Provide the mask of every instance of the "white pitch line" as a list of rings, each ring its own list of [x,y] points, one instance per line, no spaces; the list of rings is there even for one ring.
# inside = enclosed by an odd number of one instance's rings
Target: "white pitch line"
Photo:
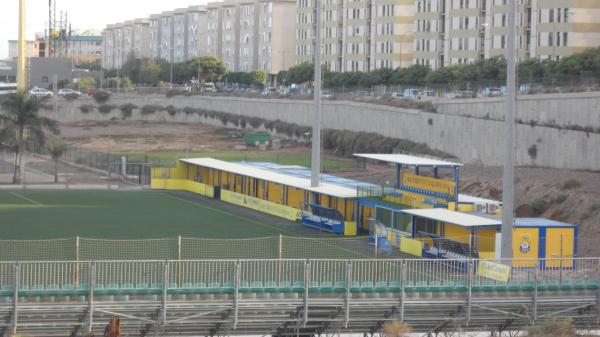
[[[30,198],[24,196],[15,192],[10,192],[10,194],[14,196],[27,201],[31,203],[39,206],[43,206],[43,204],[36,201]]]

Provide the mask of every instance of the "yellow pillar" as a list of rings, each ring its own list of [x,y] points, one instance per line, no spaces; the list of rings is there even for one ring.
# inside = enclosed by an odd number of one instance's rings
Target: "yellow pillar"
[[[17,77],[17,87],[19,91],[23,91],[27,90],[26,61],[26,41],[25,24],[25,20],[26,0],[19,0],[19,10],[18,49]]]

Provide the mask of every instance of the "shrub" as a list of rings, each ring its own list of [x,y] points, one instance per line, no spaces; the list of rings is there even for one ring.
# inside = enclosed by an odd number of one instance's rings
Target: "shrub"
[[[571,190],[580,188],[582,185],[578,180],[572,179],[570,179],[564,183],[562,187],[562,190]]]
[[[541,215],[548,210],[550,206],[549,202],[543,199],[537,199],[532,202],[531,202],[529,206],[530,206],[532,214],[533,217],[537,217]]]
[[[99,112],[103,114],[107,114],[109,113],[117,107],[115,105],[103,104],[99,106],[98,107]]]
[[[110,98],[111,94],[109,91],[103,90],[98,90],[94,93],[93,97],[97,103],[103,103],[107,102]]]
[[[121,112],[123,119],[129,118],[133,116],[132,115],[133,110],[138,108],[138,106],[134,104],[130,103],[125,103],[127,104],[123,104],[118,108],[122,111]]]
[[[554,204],[560,205],[564,203],[567,199],[568,198],[567,195],[563,194],[562,194],[553,201]]]
[[[83,113],[86,114],[93,111],[95,108],[95,106],[93,105],[87,104],[79,106],[79,110]]]
[[[527,329],[527,337],[571,337],[578,336],[576,328],[573,321],[569,319],[563,321],[555,320],[548,321],[541,324],[532,326]]]
[[[166,111],[168,112],[170,116],[174,116],[177,112],[177,109],[172,105],[170,105],[166,107]]]
[[[143,115],[154,114],[155,112],[164,110],[165,108],[162,106],[160,105],[150,104],[148,105],[144,105],[141,109],[141,114]]]
[[[78,99],[81,96],[75,93],[70,93],[68,94],[64,96],[63,96],[66,100],[70,101]]]
[[[535,144],[528,148],[528,153],[531,159],[535,160],[537,157],[537,145]]]
[[[192,114],[194,113],[194,109],[193,109],[190,107],[185,107],[183,110],[184,113],[187,114]]]

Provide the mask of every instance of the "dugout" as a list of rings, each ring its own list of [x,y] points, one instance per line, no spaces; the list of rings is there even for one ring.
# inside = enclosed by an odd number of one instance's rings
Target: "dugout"
[[[547,259],[541,261],[540,268],[569,268],[573,267],[573,258],[577,257],[578,235],[578,226],[552,220],[540,218],[516,218],[513,231],[513,257],[516,259],[529,259],[527,260],[518,261],[518,266],[523,267],[534,267],[538,259]]]
[[[321,227],[318,229],[346,235],[356,235],[359,230],[357,226],[358,211],[357,189],[362,183],[349,179],[323,174],[320,187],[311,188],[310,170],[301,166],[285,165],[263,162],[227,162],[210,158],[180,159],[174,169],[156,169],[153,173],[152,188],[184,190],[188,185],[203,186],[210,191],[212,196],[223,201],[295,221],[300,220],[313,227]]]

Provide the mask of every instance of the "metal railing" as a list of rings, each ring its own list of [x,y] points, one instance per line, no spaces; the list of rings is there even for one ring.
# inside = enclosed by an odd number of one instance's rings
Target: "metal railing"
[[[274,288],[341,288],[363,291],[378,289],[382,291],[397,291],[401,287],[432,288],[518,287],[598,287],[600,258],[584,259],[566,259],[571,268],[520,268],[521,260],[505,260],[485,261],[504,268],[507,279],[500,281],[497,274],[482,271],[484,260],[430,260],[414,259],[392,260],[318,260],[283,259],[265,260],[202,260],[164,261],[26,262],[0,263],[0,291],[10,291],[16,289],[23,291],[64,291],[96,289],[128,290],[175,289],[230,289],[234,287],[263,289]],[[541,263],[544,259],[536,262],[537,267]]]

